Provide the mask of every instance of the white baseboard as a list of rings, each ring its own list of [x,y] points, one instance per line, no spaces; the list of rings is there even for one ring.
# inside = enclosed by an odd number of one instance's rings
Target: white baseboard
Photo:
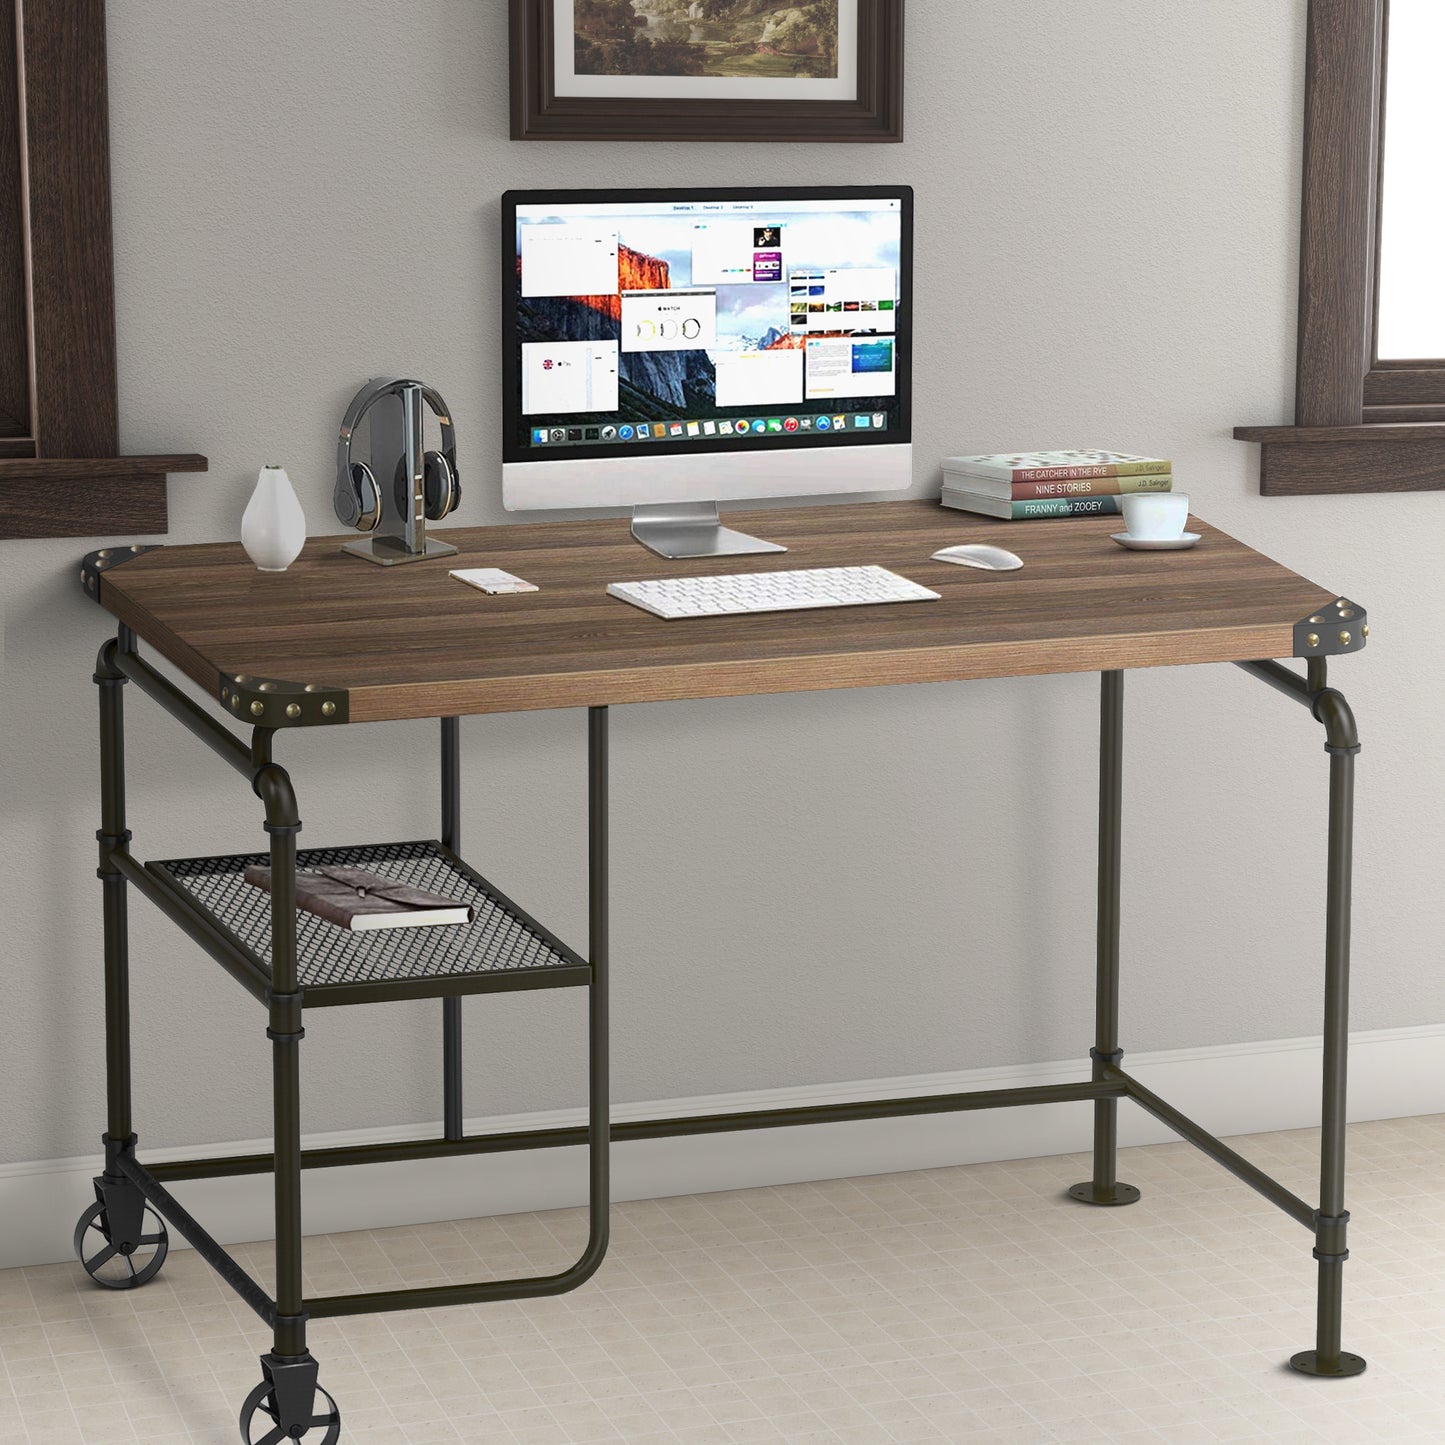
[[[1070,1103],[624,1143],[613,1150],[613,1199],[641,1199],[1083,1151],[1090,1141],[1089,1105]],[[307,1233],[323,1233],[574,1206],[585,1202],[585,1157],[581,1148],[371,1166],[360,1175],[344,1170],[306,1171],[305,1222]],[[1221,1137],[1305,1127],[1318,1124],[1321,1044],[1318,1037],[1129,1055],[1125,1067],[1169,1102]],[[841,1103],[880,1098],[1072,1081],[1087,1077],[1086,1064],[1063,1062],[614,1106],[615,1121]],[[56,1262],[70,1258],[70,1231],[89,1200],[97,1157],[0,1165],[0,1267]],[[1445,1113],[1445,1024],[1353,1035],[1351,1052],[1350,1117],[1353,1121]],[[215,1237],[227,1243],[270,1237],[270,1176],[188,1182],[175,1191]],[[581,1110],[467,1121],[469,1133],[573,1126],[584,1122]],[[308,1148],[437,1136],[439,1125],[310,1136]],[[1140,1108],[1125,1104],[1120,1110],[1120,1139],[1125,1145],[1161,1142],[1174,1136]],[[266,1151],[270,1141],[248,1141],[219,1148],[141,1150],[149,1161]]]

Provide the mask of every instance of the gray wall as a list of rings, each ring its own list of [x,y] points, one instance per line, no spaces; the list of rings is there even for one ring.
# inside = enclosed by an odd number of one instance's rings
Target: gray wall
[[[1357,1027],[1380,1028],[1445,1019],[1445,989],[1430,917],[1445,791],[1436,766],[1445,730],[1418,663],[1434,654],[1445,495],[1265,501],[1233,424],[1285,420],[1291,406],[1304,0],[1161,6],[1144,0],[1023,0],[1007,5],[910,0],[909,139],[903,147],[515,145],[506,140],[507,33],[501,0],[428,0],[399,18],[394,0],[251,0],[242,6],[123,0],[109,8],[122,441],[128,451],[204,450],[211,473],[173,482],[171,544],[234,536],[259,464],[287,464],[315,531],[330,531],[331,439],[345,400],[368,373],[418,372],[439,385],[460,419],[468,524],[499,522],[496,198],[511,185],[900,180],[918,187],[918,494],[936,490],[942,455],[1024,445],[1113,445],[1170,455],[1203,514],[1303,573],[1367,603],[1376,625],[1368,655],[1338,670],[1362,716]],[[615,713],[616,1096],[623,1101],[1082,1056],[1089,1043],[1096,681],[1067,678],[618,709]],[[1325,758],[1306,715],[1229,667],[1130,676],[1125,1041],[1136,1050],[1316,1033]],[[92,656],[107,628],[74,581],[81,540],[3,544],[5,1045],[0,1054],[0,1162],[90,1151],[103,1125]],[[138,1128],[151,1144],[221,1141],[266,1133],[264,1018],[237,988],[138,901],[134,953]],[[479,866],[572,941],[584,942],[583,717],[542,715],[465,722],[466,849]],[[286,741],[311,844],[434,834],[435,726],[402,724]],[[307,1128],[334,1129],[438,1117],[436,1005],[318,1015],[306,1041]],[[257,805],[193,743],[132,696],[132,825],[142,857],[260,846]],[[470,1001],[471,1114],[557,1107],[581,1098],[581,998]]]

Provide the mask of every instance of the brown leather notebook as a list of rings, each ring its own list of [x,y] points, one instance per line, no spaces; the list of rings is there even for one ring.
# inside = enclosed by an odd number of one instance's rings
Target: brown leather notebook
[[[475,911],[469,904],[377,875],[367,870],[335,866],[297,871],[297,906],[344,929],[356,932],[471,923]],[[244,881],[269,893],[272,873],[267,866],[251,865],[244,870]]]

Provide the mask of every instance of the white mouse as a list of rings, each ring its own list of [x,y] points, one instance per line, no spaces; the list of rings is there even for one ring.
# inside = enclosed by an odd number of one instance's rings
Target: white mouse
[[[1024,566],[1022,559],[1015,554],[1002,548],[984,544],[964,544],[943,549],[933,554],[932,559],[992,571],[1003,571],[1016,570]]]

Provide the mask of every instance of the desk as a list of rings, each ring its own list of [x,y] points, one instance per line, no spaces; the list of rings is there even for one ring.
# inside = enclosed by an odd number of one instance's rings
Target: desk
[[[1114,518],[1005,523],[949,512],[928,501],[759,511],[734,520],[789,546],[784,556],[660,562],[631,541],[624,520],[448,530],[456,562],[379,572],[339,553],[339,539],[313,539],[287,574],[258,574],[235,545],[105,549],[84,559],[81,584],[121,625],[99,654],[102,773],[99,873],[104,887],[108,1085],[106,1163],[76,1245],[93,1276],[119,1257],[146,1262],[116,1284],[144,1283],[163,1261],[167,1222],[191,1242],[274,1330],[245,1418],[332,1442],[340,1430],[306,1345],[307,1318],[556,1294],[585,1283],[606,1254],[610,1141],[1074,1100],[1094,1102],[1093,1176],[1067,1192],[1085,1205],[1130,1205],[1139,1193],[1116,1177],[1117,1104],[1132,1099],[1309,1229],[1319,1270],[1316,1345],[1290,1361],[1301,1373],[1337,1377],[1361,1372],[1365,1361],[1341,1349],[1345,1095],[1355,721],[1342,694],[1327,684],[1327,658],[1361,650],[1369,634],[1365,611],[1195,519],[1204,540],[1189,553],[1128,553],[1108,541]],[[1096,1025],[1088,1077],[1076,1084],[608,1125],[607,743],[609,707],[630,703],[1084,671],[1102,674]],[[1130,667],[1232,662],[1305,707],[1322,727],[1329,766],[1321,1180],[1318,1208],[1285,1188],[1124,1072],[1118,1032],[1123,673]],[[300,1188],[303,1169],[583,1144],[588,1146],[591,1227],[587,1247],[572,1269],[542,1278],[306,1299],[301,1288]],[[154,903],[265,1006],[273,1056],[274,1153],[143,1166],[131,1122],[126,900],[131,887]],[[587,709],[589,764],[589,948],[584,959],[495,889],[460,857],[459,716],[551,708]],[[298,1057],[306,1009],[426,996],[442,998],[442,1138],[354,1148],[301,1149]],[[273,755],[287,729],[426,717],[441,719],[441,839],[297,853],[300,814],[290,776]],[[461,1123],[460,998],[467,993],[579,986],[589,990],[589,1124],[584,1128],[466,1137]],[[126,827],[122,687],[130,681],[248,780],[263,806],[275,908],[238,881],[248,857],[138,862]],[[943,594],[939,603],[666,622],[604,595],[610,581],[857,564],[884,564]],[[481,915],[465,932],[417,942],[338,940],[293,907],[297,859],[355,863],[468,894]],[[247,1275],[166,1190],[167,1181],[274,1171],[277,1250],[275,1297]],[[1004,543],[1026,556],[1023,572],[992,574],[927,560],[936,548],[962,539]],[[449,579],[448,566],[496,565],[539,584],[538,594],[486,597]],[[204,706],[141,658],[142,641],[170,661],[205,695]],[[216,714],[250,727],[244,738]]]

